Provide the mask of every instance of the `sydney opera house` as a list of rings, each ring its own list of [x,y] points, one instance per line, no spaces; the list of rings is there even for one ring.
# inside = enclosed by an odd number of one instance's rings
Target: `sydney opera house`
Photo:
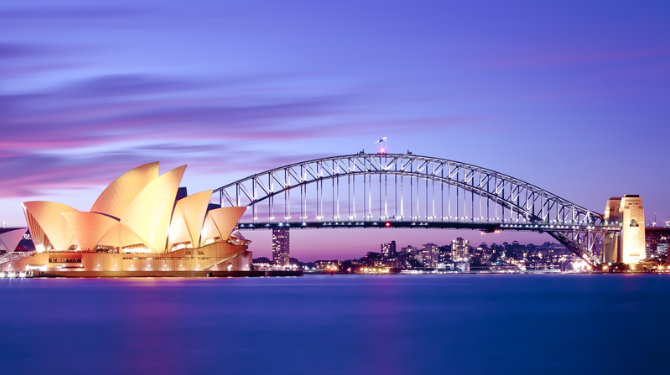
[[[210,204],[211,190],[186,196],[186,188],[179,188],[186,166],[181,166],[159,176],[158,161],[130,170],[113,181],[96,200],[89,211],[81,211],[59,203],[42,201],[24,202],[23,207],[28,227],[36,250],[30,252],[14,253],[0,267],[1,272],[31,271],[48,276],[204,276],[250,270],[252,253],[248,249],[248,241],[234,229],[247,207],[222,207]]]

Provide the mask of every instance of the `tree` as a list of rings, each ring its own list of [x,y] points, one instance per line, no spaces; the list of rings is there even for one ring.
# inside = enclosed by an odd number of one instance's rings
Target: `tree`
[[[610,268],[610,272],[627,272],[630,270],[630,266],[627,264],[620,262],[616,262],[615,264],[614,262]]]

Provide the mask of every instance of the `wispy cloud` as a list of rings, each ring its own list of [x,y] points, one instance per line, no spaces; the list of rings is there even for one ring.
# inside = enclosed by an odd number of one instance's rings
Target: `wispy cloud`
[[[333,137],[343,134],[365,134],[396,129],[444,126],[474,122],[476,118],[455,118],[361,122],[338,117],[342,113],[352,114],[355,94],[322,95],[305,98],[280,94],[283,90],[253,90],[256,85],[268,84],[255,78],[246,81],[239,79],[204,82],[196,78],[178,77],[164,77],[142,74],[96,76],[64,84],[52,89],[0,96],[0,150],[0,173],[5,177],[0,183],[0,196],[33,196],[58,187],[84,187],[105,183],[125,169],[152,160],[183,162],[188,160],[204,172],[221,167],[221,156],[226,155],[226,172],[263,170],[317,155],[294,153],[277,155],[275,151],[265,153],[253,148],[257,144]],[[237,96],[228,93],[239,91],[245,93]]]
[[[125,17],[146,13],[144,10],[136,8],[118,7],[106,7],[102,6],[96,7],[78,7],[74,8],[40,6],[32,8],[24,7],[19,7],[0,10],[0,19],[12,21],[39,20],[49,19],[61,21],[82,19],[86,20],[97,19],[103,19]]]
[[[6,43],[0,42],[0,59],[3,60],[8,59],[30,57],[39,56],[52,51],[50,48],[33,44],[17,43]]]
[[[670,49],[634,49],[611,51],[595,49],[588,51],[571,50],[557,51],[556,49],[537,51],[533,53],[526,53],[510,54],[500,57],[487,60],[486,65],[490,67],[507,68],[548,67],[583,65],[622,61],[628,61],[660,57],[670,57]]]

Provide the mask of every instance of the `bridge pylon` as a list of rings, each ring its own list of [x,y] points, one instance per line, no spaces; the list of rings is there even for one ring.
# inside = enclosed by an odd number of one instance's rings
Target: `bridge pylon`
[[[608,200],[603,218],[607,224],[619,226],[621,230],[606,233],[603,242],[603,263],[615,263],[636,264],[646,258],[645,225],[644,209],[639,195],[625,195],[622,197],[613,197]]]

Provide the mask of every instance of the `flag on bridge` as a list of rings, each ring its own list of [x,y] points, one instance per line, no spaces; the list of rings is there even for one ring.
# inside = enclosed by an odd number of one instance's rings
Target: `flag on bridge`
[[[382,143],[387,141],[387,136],[385,136],[381,138],[376,141],[375,144],[377,144]]]

